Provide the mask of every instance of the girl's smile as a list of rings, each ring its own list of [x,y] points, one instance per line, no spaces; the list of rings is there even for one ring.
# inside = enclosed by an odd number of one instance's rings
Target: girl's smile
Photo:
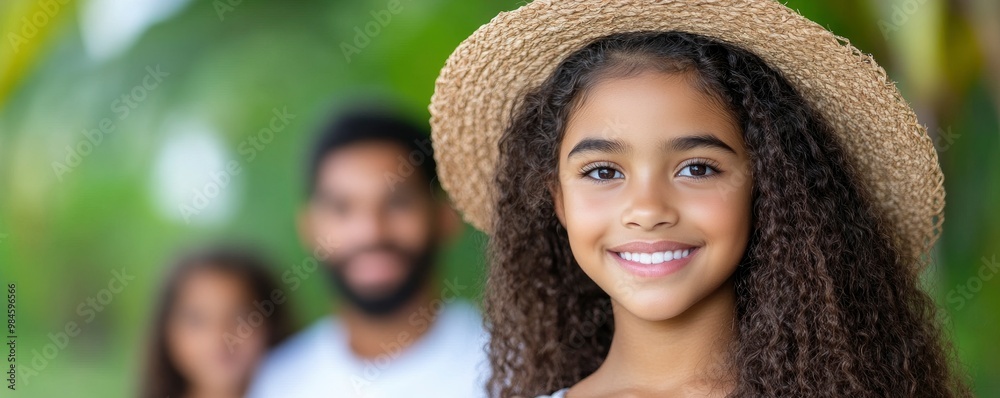
[[[671,241],[659,241],[650,243],[637,241],[614,247],[608,250],[609,254],[627,271],[637,276],[651,278],[662,277],[673,273],[684,267],[698,251],[699,247]]]

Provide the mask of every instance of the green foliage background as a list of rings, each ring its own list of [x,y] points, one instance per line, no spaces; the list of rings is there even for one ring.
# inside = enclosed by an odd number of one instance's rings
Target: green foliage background
[[[17,283],[18,366],[26,367],[50,340],[48,336],[75,322],[83,329],[33,376],[19,381],[17,393],[4,389],[1,396],[131,396],[137,386],[149,316],[166,263],[179,248],[219,240],[246,240],[272,253],[279,273],[306,258],[295,232],[294,217],[302,197],[303,151],[316,127],[329,118],[331,110],[362,98],[393,97],[417,118],[425,119],[436,73],[459,42],[499,12],[517,7],[521,1],[401,0],[401,11],[348,60],[341,47],[388,5],[388,1],[243,1],[220,16],[213,1],[191,1],[173,16],[152,25],[123,54],[99,62],[89,57],[81,37],[79,13],[85,3],[69,2],[31,39],[15,47],[8,37],[41,8],[38,1],[16,1],[0,3],[0,252],[0,283]],[[827,2],[796,0],[787,4],[873,55],[888,71],[938,140],[948,195],[944,234],[935,252],[936,265],[926,272],[928,286],[949,314],[958,352],[981,396],[999,396],[1000,276],[979,277],[978,270],[1000,253],[1000,161],[998,47],[989,24],[1000,18],[990,1],[968,1],[964,7],[941,1],[849,1]],[[240,159],[239,144],[268,124],[274,107],[297,115],[244,169],[230,188],[236,198],[232,214],[219,222],[186,224],[157,206],[156,159],[175,131],[163,128],[178,118],[203,121],[217,132],[226,159]],[[117,116],[110,104],[143,80],[147,66],[159,67],[170,75],[144,100],[72,171],[58,179],[51,163],[65,160],[65,146],[80,143],[82,130],[97,128],[102,119]],[[484,236],[468,227],[466,234],[447,250],[442,276],[472,285],[463,295],[475,301],[481,290]],[[299,326],[329,312],[331,298],[321,280],[310,279],[292,295]],[[112,270],[123,269],[137,277],[87,324],[76,307],[108,285]],[[957,286],[982,287],[957,301]]]

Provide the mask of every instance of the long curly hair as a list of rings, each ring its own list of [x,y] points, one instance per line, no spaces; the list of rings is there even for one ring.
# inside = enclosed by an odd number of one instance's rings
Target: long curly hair
[[[488,249],[490,262],[483,303],[492,338],[488,349],[493,372],[486,388],[493,397],[532,397],[574,384],[598,369],[606,356],[614,333],[610,298],[581,270],[571,252],[566,231],[557,220],[549,187],[557,180],[558,150],[569,115],[589,87],[602,78],[635,74],[645,70],[694,74],[698,88],[724,103],[740,125],[751,161],[752,189],[752,234],[734,277],[736,293],[736,340],[723,366],[736,379],[732,397],[844,397],[971,397],[966,378],[954,369],[953,349],[944,337],[933,300],[920,286],[919,274],[925,260],[908,259],[893,242],[891,232],[827,123],[812,109],[783,76],[750,51],[707,37],[682,32],[634,32],[603,37],[572,54],[539,86],[523,94],[499,143],[500,152],[495,177],[495,219]]]

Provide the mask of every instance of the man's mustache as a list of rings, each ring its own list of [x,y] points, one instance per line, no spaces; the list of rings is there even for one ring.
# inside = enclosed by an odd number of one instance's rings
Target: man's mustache
[[[399,246],[389,242],[384,242],[363,247],[353,250],[349,253],[339,258],[333,259],[332,263],[338,267],[347,265],[352,262],[355,258],[364,254],[373,253],[388,253],[396,256],[401,259],[406,260],[416,257],[416,254]]]

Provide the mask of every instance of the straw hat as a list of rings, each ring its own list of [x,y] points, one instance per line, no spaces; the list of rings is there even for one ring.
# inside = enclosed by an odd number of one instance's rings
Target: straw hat
[[[539,0],[498,16],[472,34],[450,56],[438,77],[430,106],[433,145],[441,182],[469,223],[488,234],[492,225],[493,171],[498,157],[498,141],[521,94],[541,84],[567,56],[598,38],[617,33],[641,31],[681,31],[715,38],[752,51],[774,68],[780,70],[812,107],[826,118],[895,232],[896,244],[914,259],[927,252],[939,235],[944,201],[943,177],[932,141],[883,69],[874,60],[829,31],[774,0]]]

